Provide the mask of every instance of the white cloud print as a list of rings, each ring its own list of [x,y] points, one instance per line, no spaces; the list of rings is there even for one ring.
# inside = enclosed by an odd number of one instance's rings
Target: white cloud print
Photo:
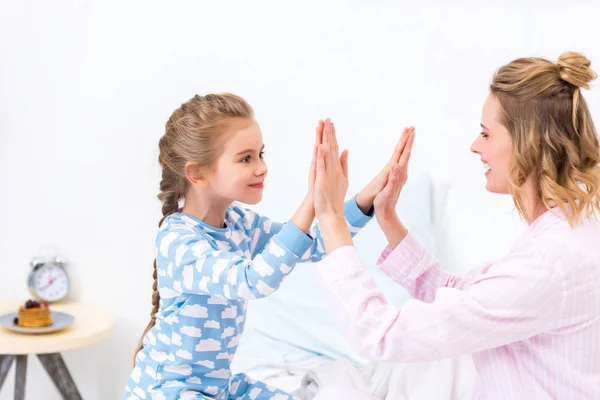
[[[201,337],[202,333],[201,329],[194,326],[184,326],[180,329],[180,333],[187,336],[194,337]]]
[[[171,288],[167,287],[159,287],[158,290],[159,294],[162,299],[169,299],[174,298],[182,294],[179,292]]]
[[[237,336],[233,337],[230,341],[227,346],[227,348],[231,348],[237,346],[239,342],[240,338],[240,337],[239,333]]]
[[[191,375],[192,371],[192,367],[189,365],[167,365],[163,367],[163,371],[169,372],[185,376],[187,376]]]
[[[270,253],[274,255],[276,257],[280,257],[284,255],[285,255],[286,251],[281,247],[274,242],[270,242],[269,246],[268,248]]]
[[[151,395],[151,400],[166,400],[166,398],[164,394],[160,391],[156,390],[154,390]]]
[[[197,304],[193,304],[195,305],[187,305],[182,308],[180,314],[185,316],[197,318],[208,318],[208,310],[207,308]]]
[[[201,340],[195,347],[195,351],[199,352],[206,351],[220,351],[221,349],[221,342],[211,338],[209,339]]]
[[[286,400],[290,397],[287,395],[280,394],[276,394],[269,399],[270,400]]]
[[[262,277],[270,276],[274,274],[274,269],[269,265],[266,262],[262,257],[262,255],[259,255],[254,258],[254,270]]]
[[[215,365],[216,364],[212,361],[208,360],[201,360],[203,361],[198,361],[194,363],[200,365],[201,365],[205,367],[210,369],[214,369]]]
[[[218,393],[219,389],[217,386],[208,386],[207,388],[206,386],[205,392],[209,394],[214,395]]]
[[[177,346],[181,346],[182,344],[182,339],[180,335],[176,333],[173,333],[171,339],[171,344]]]
[[[168,257],[168,250],[171,243],[178,237],[178,233],[174,232],[170,232],[162,238],[160,246],[160,253],[161,253],[163,257]]]
[[[236,317],[237,315],[237,306],[232,306],[227,308],[222,312],[221,317],[221,318],[226,319],[232,319]]]
[[[230,375],[230,374],[229,370],[225,369],[218,369],[220,370],[215,370],[208,373],[205,376],[209,378],[223,379],[227,379]]]
[[[269,285],[262,281],[258,281],[257,285],[256,286],[258,292],[265,296],[269,295],[275,291],[275,289],[269,286]]]
[[[176,356],[188,360],[192,360],[193,357],[191,353],[188,351],[184,349],[180,349],[176,352]]]
[[[223,332],[221,336],[222,339],[233,336],[235,332],[235,329],[232,327],[227,327]]]
[[[228,300],[224,297],[219,295],[213,295],[208,299],[207,303],[213,305],[226,305],[228,304]],[[235,271],[235,269],[232,269],[232,271]]]
[[[161,363],[167,360],[174,361],[174,357],[170,354],[163,352],[155,351],[157,350],[153,349],[150,352],[150,357],[157,362]]]
[[[183,284],[188,290],[192,290],[193,278],[193,266],[188,264],[183,267]]]
[[[182,387],[183,387],[186,385],[182,382],[174,380],[169,380],[171,381],[166,381],[165,383],[161,385],[161,388]]]
[[[209,319],[204,325],[205,328],[209,328],[220,329],[220,324],[218,321],[210,320]]]
[[[255,400],[262,391],[262,389],[258,388],[253,388],[249,393],[248,395],[251,400]]]
[[[280,265],[280,269],[283,274],[287,274],[291,272],[292,269],[293,268],[283,263]]]

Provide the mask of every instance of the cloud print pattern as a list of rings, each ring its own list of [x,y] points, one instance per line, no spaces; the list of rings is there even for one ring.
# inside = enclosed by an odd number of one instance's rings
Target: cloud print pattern
[[[281,400],[292,399],[290,395],[241,374],[232,377],[230,368],[240,337],[244,329],[247,301],[264,297],[274,292],[298,262],[315,262],[323,258],[325,253],[322,236],[316,223],[307,236],[290,221],[284,224],[274,222],[234,203],[226,212],[224,229],[213,227],[190,215],[177,213],[166,218],[159,230],[156,241],[158,288],[161,298],[155,326],[143,338],[144,347],[136,356],[136,364],[128,380],[125,399],[228,399]],[[361,213],[354,198],[345,203],[345,213],[352,235],[356,234],[372,218]]]

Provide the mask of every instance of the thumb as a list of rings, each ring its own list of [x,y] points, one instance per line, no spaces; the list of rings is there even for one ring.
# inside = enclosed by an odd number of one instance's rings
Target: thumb
[[[322,179],[325,173],[325,153],[326,153],[324,145],[317,146],[316,162],[316,166],[315,170],[316,178],[320,178]]]
[[[389,172],[387,181],[380,193],[385,197],[390,196],[393,194],[396,184],[399,180],[397,171],[396,173],[394,172],[396,168],[394,167]]]
[[[388,185],[392,185],[393,186],[395,185],[399,182],[400,168],[397,164],[389,171]]]
[[[317,160],[318,146],[315,146],[313,152],[312,158],[309,171],[309,180],[314,181],[316,174],[316,166]]]
[[[348,178],[348,154],[349,154],[348,150],[344,150],[341,155],[340,158],[340,162],[344,176],[346,177],[344,178]]]

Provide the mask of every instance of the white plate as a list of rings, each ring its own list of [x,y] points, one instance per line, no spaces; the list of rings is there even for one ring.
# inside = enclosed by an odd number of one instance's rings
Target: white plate
[[[49,333],[59,331],[68,327],[74,322],[74,317],[68,314],[62,312],[52,311],[51,316],[53,322],[51,325],[43,327],[24,327],[13,324],[14,319],[18,314],[14,312],[0,316],[0,326],[15,332],[31,334],[38,334]]]

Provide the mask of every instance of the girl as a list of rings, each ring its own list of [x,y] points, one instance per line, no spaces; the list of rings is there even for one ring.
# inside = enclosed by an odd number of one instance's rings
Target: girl
[[[260,201],[267,170],[263,157],[264,148],[261,131],[254,120],[252,108],[240,97],[230,94],[212,94],[192,98],[173,113],[166,125],[166,132],[159,142],[162,177],[159,198],[163,204],[156,245],[151,319],[136,352],[134,366],[126,388],[126,399],[289,399],[289,395],[241,375],[231,376],[230,366],[245,324],[246,301],[263,297],[273,293],[298,262],[318,261],[325,255],[321,235],[317,226],[310,229],[314,216],[312,184],[305,199],[289,222],[280,224],[260,216],[236,203],[256,204]],[[354,234],[370,220],[373,199],[384,186],[388,175],[385,169],[354,198],[346,203],[344,212],[349,228]],[[317,144],[321,143],[324,131],[333,130],[332,124],[328,120],[317,128]],[[340,158],[341,165],[347,166],[347,151]],[[184,200],[183,210],[179,208],[179,200]],[[314,161],[310,171],[314,176]]]
[[[590,111],[580,92],[596,77],[587,58],[578,53],[567,52],[555,63],[539,58],[517,59],[500,68],[495,75],[482,114],[482,131],[470,148],[484,163],[488,192],[512,195],[518,211],[529,226],[506,257],[460,278],[444,272],[428,252],[407,232],[395,213],[395,205],[407,175],[407,165],[414,136],[410,134],[404,136],[405,148],[398,165],[391,171],[389,181],[374,201],[375,215],[389,242],[380,259],[380,268],[419,299],[398,309],[388,305],[359,259],[339,209],[348,183],[339,180],[341,173],[335,145],[325,145],[319,152],[315,191],[315,211],[321,227],[328,256],[319,266],[320,281],[348,336],[363,356],[373,359],[400,362],[425,361],[472,353],[478,376],[474,393],[476,399],[599,399],[600,394],[600,222],[593,216],[600,211],[600,146]],[[355,399],[354,394],[334,394],[330,391],[327,398]]]

